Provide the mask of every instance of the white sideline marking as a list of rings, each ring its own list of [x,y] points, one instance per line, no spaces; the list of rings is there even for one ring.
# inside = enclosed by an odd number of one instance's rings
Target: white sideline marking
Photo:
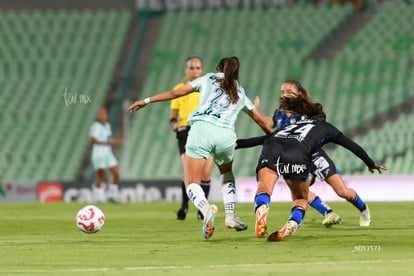
[[[365,264],[388,263],[405,263],[414,262],[414,259],[404,259],[384,260],[381,259],[377,260],[348,261],[306,262],[293,262],[258,264],[233,264],[211,265],[205,265],[200,267],[210,268],[243,267],[278,266],[284,265],[287,266],[312,265],[327,265],[350,264]],[[0,270],[0,273],[45,273],[68,272],[95,272],[104,271],[127,270],[164,270],[187,269],[191,269],[196,268],[201,266],[192,266],[185,265],[181,266],[143,266],[131,267],[115,268],[117,267],[109,268],[85,268],[48,270],[46,269],[31,269],[23,270],[25,269],[13,270]]]

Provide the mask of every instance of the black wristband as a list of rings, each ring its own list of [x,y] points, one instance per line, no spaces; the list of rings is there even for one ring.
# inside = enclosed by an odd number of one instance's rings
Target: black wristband
[[[170,124],[175,123],[177,123],[177,119],[175,118],[171,118],[170,120]]]

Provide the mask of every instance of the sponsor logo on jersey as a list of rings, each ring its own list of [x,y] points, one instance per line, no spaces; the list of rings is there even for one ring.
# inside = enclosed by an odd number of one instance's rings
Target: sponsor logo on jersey
[[[278,157],[276,164],[275,163],[277,172],[279,175],[288,174],[302,174],[307,172],[307,165],[305,164],[293,164],[289,163],[285,164],[280,162],[280,157]]]

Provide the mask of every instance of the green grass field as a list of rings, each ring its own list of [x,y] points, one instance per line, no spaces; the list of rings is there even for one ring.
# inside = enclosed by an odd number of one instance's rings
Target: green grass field
[[[253,204],[237,204],[237,214],[249,224],[249,229],[243,233],[225,229],[222,203],[217,203],[220,209],[216,222],[216,232],[210,240],[203,240],[201,232],[201,222],[196,220],[196,209],[191,205],[186,221],[176,221],[175,214],[179,203],[108,204],[100,206],[106,217],[104,229],[96,234],[84,234],[75,227],[75,214],[84,204],[31,204],[4,203],[0,205],[0,275],[21,274],[52,275],[56,274],[99,275],[212,275],[228,275],[233,272],[242,275],[279,275],[285,273],[312,275],[348,275],[355,272],[364,275],[412,275],[414,264],[414,223],[412,218],[414,207],[414,202],[396,203],[369,203],[373,224],[368,228],[359,228],[359,214],[353,206],[344,202],[329,203],[343,219],[343,224],[327,229],[321,225],[322,217],[312,209],[308,209],[304,223],[295,235],[277,243],[255,238]],[[272,203],[268,220],[270,230],[278,230],[289,216],[290,203]]]

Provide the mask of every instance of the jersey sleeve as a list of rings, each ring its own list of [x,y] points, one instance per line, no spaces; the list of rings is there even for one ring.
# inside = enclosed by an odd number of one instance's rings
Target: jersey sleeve
[[[189,85],[193,87],[193,91],[196,92],[200,92],[201,88],[203,83],[205,83],[206,78],[213,77],[211,76],[215,74],[209,73],[196,79],[188,83]]]
[[[245,112],[253,110],[255,107],[251,100],[245,95],[245,93],[244,88],[240,87],[238,88],[242,90],[242,94],[244,95],[244,107],[243,109]]]
[[[179,110],[179,104],[177,99],[179,98],[174,98],[176,99],[172,99],[170,105],[170,109],[173,110]]]
[[[173,110],[179,110],[179,102],[178,98],[174,98],[176,99],[172,99],[170,105],[170,109]],[[174,86],[173,90],[175,90],[184,85],[184,83],[180,83],[175,86]]]
[[[272,135],[273,134],[266,134],[266,135],[255,137],[243,139],[238,139],[236,142],[236,147],[237,149],[253,147],[255,146],[262,145],[266,139]]]
[[[284,127],[283,123],[285,120],[286,115],[285,114],[284,112],[279,110],[280,109],[276,109],[274,112],[273,117],[272,116],[273,123],[276,128],[276,129],[280,129]]]
[[[89,136],[93,138],[97,139],[99,135],[99,129],[97,123],[93,123],[90,129],[90,131]]]

